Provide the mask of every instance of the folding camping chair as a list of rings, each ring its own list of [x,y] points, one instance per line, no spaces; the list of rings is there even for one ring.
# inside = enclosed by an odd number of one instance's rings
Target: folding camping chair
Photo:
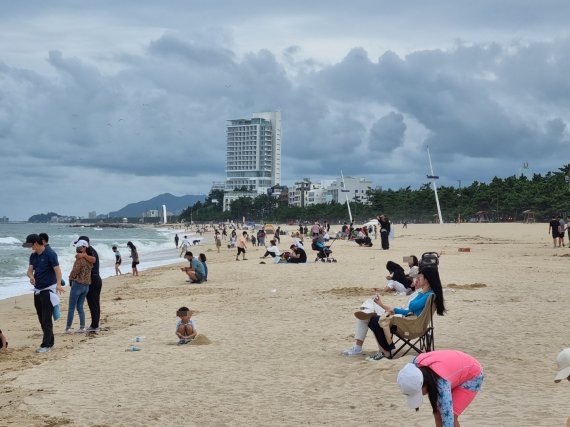
[[[413,316],[401,317],[391,317],[390,327],[393,337],[396,350],[392,351],[392,358],[402,351],[401,356],[405,356],[409,351],[414,350],[418,353],[426,353],[434,350],[434,334],[433,317],[436,309],[435,300],[435,294],[430,295],[422,312],[418,317]]]

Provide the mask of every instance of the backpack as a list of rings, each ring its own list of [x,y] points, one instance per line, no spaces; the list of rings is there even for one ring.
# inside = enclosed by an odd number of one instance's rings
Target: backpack
[[[419,269],[432,267],[434,268],[438,268],[439,262],[439,255],[435,252],[427,252],[422,255],[420,262],[419,260]]]

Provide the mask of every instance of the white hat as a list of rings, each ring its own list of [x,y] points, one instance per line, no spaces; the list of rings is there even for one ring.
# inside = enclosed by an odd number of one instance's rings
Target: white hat
[[[397,378],[397,381],[400,388],[401,392],[407,396],[407,403],[410,408],[414,409],[419,408],[423,402],[422,385],[423,387],[423,375],[420,369],[412,363],[407,363],[400,371]]]
[[[83,240],[77,240],[74,245],[76,248],[79,247],[89,247],[89,243],[87,241]]]
[[[570,375],[570,348],[566,348],[559,353],[557,357],[557,363],[559,371],[554,380],[557,383],[566,378]]]

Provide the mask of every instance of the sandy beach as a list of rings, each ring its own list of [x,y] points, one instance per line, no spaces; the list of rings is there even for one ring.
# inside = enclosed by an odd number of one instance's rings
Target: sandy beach
[[[40,355],[34,352],[42,338],[31,295],[0,301],[0,327],[9,339],[10,351],[0,355],[0,426],[86,426],[259,425],[263,426],[322,425],[330,426],[399,425],[429,426],[434,424],[427,398],[419,412],[408,410],[396,384],[397,371],[411,359],[410,355],[393,360],[367,361],[365,357],[376,352],[377,346],[371,333],[364,344],[366,356],[346,357],[339,353],[353,343],[355,319],[353,313],[363,300],[385,284],[385,264],[389,259],[402,264],[402,256],[443,250],[440,267],[448,314],[435,319],[435,349],[457,348],[474,356],[482,363],[486,376],[482,391],[460,419],[464,426],[562,426],[569,414],[570,384],[554,384],[556,354],[569,344],[565,304],[570,296],[568,281],[570,248],[553,248],[547,224],[436,224],[395,226],[396,236],[389,251],[381,251],[377,240],[372,248],[361,248],[350,242],[336,241],[332,248],[338,263],[313,263],[314,253],[307,244],[310,263],[303,265],[259,264],[264,248],[248,248],[248,261],[235,262],[235,251],[223,248],[219,255],[212,245],[202,245],[194,251],[208,254],[209,282],[190,286],[179,268],[186,263],[144,271],[139,277],[126,276],[104,280],[102,296],[102,331],[96,335],[63,335],[68,294],[63,297],[62,319],[55,323],[56,345],[52,352]],[[193,344],[178,346],[174,331],[178,306],[191,306],[200,336]],[[125,352],[137,335],[146,337],[138,352]],[[404,305],[407,297],[390,295],[384,298],[391,305]],[[293,240],[284,236],[280,246],[283,251]],[[458,252],[467,246],[471,252]]]

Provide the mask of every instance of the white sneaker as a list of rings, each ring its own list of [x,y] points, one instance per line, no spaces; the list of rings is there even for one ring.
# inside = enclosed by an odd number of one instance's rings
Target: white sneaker
[[[352,348],[346,349],[342,352],[343,355],[348,356],[357,356],[362,354],[362,349],[358,349],[353,346]]]
[[[40,347],[35,351],[38,353],[46,353],[52,350],[50,349],[52,348],[46,347]]]
[[[71,328],[67,328],[66,330],[65,328],[64,334],[73,334],[73,329]]]
[[[81,328],[80,328],[74,332],[77,334],[84,333],[88,332],[87,331],[85,327]]]

